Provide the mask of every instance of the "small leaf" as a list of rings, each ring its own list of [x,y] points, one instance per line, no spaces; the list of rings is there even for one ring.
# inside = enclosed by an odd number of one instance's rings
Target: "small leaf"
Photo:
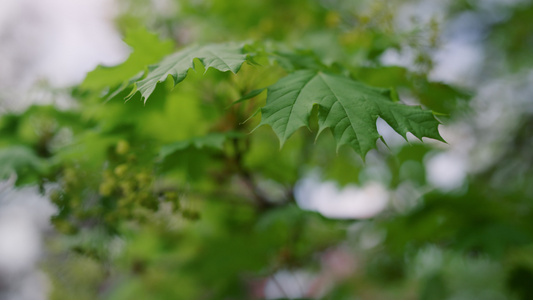
[[[251,91],[239,99],[233,102],[228,108],[234,105],[250,99],[262,93],[265,89],[266,88],[259,88],[261,89],[256,89]]]
[[[206,149],[219,150],[223,150],[223,146],[225,141],[228,137],[239,137],[243,134],[235,132],[214,133],[210,133],[204,136],[196,137],[189,139],[175,142],[171,144],[166,145],[162,147],[159,154],[159,158],[162,160],[168,156],[178,151],[184,150],[190,148],[194,148],[198,150]]]
[[[292,73],[268,88],[267,103],[262,109],[262,119],[259,126],[267,124],[271,126],[280,139],[281,145],[298,129],[304,126],[309,127],[309,120],[314,104],[319,106],[318,120],[319,126],[319,135],[325,128],[330,128],[337,143],[337,148],[343,145],[349,145],[364,158],[368,151],[376,147],[376,141],[380,136],[377,130],[376,123],[378,116],[383,119],[397,132],[405,138],[408,131],[418,138],[427,137],[443,141],[438,131],[439,122],[435,118],[432,112],[413,106],[409,106],[393,101],[391,90],[371,87],[343,76],[315,71],[303,70]]]

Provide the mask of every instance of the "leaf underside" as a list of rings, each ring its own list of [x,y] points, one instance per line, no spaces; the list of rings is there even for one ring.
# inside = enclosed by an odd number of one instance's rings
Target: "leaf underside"
[[[157,83],[165,81],[169,75],[172,76],[175,86],[187,77],[188,70],[194,67],[194,59],[198,59],[206,68],[214,68],[223,72],[230,71],[234,73],[238,72],[241,66],[246,60],[246,54],[243,54],[243,45],[235,43],[225,43],[223,44],[214,44],[203,46],[192,46],[181,50],[164,58],[161,63],[150,67],[146,75],[143,79],[139,80],[134,83],[134,88],[129,97],[139,91],[144,102],[148,99],[156,87]]]
[[[319,105],[318,115],[319,135],[325,128],[330,128],[337,143],[337,148],[343,145],[349,145],[364,158],[367,152],[376,147],[376,141],[380,136],[377,130],[376,122],[379,117],[386,121],[395,131],[405,138],[408,131],[420,139],[426,137],[443,141],[438,131],[439,121],[435,119],[433,113],[416,106],[409,106],[392,101],[391,90],[371,87],[343,76],[307,70],[301,70],[293,73],[281,79],[275,84],[269,87],[266,104],[262,109],[262,119],[259,126],[267,124],[271,126],[279,138],[282,145],[296,130],[304,126],[309,127],[309,118],[314,105]]]

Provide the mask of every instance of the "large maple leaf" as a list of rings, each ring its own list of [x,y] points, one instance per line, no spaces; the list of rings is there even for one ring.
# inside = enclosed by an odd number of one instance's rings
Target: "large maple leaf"
[[[157,65],[150,66],[146,76],[140,80],[134,80],[134,88],[130,94],[131,97],[135,92],[139,91],[142,98],[145,102],[155,89],[157,83],[165,81],[169,75],[173,77],[174,85],[176,85],[185,79],[189,70],[194,67],[194,59],[197,59],[205,66],[206,70],[211,67],[224,72],[229,71],[237,73],[242,65],[246,60],[246,54],[243,53],[243,44],[231,43],[226,43],[222,44],[214,44],[202,46],[191,46],[174,53],[166,57]]]
[[[275,84],[269,87],[266,104],[262,109],[262,119],[260,125],[269,124],[280,139],[282,145],[296,130],[304,126],[309,126],[309,118],[314,105],[319,105],[318,115],[319,133],[325,129],[330,128],[337,143],[337,147],[348,145],[363,157],[370,150],[376,147],[376,141],[380,136],[377,130],[376,122],[379,117],[386,121],[393,129],[405,138],[408,131],[419,139],[426,137],[443,141],[438,131],[438,122],[431,111],[424,110],[417,106],[408,106],[397,102],[392,99],[390,90],[371,87],[343,76],[328,73],[305,70],[293,73],[281,79]]]

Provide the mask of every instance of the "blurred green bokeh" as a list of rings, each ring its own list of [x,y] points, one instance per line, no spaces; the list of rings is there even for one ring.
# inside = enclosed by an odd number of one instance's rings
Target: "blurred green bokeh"
[[[490,7],[481,1],[455,1],[440,13],[445,17],[404,28],[398,26],[399,8],[418,2],[318,0],[275,1],[167,0],[163,9],[154,6],[155,0],[119,1],[122,13],[115,22],[132,50],[130,58],[117,67],[96,67],[80,85],[69,90],[77,105],[67,110],[49,106],[33,106],[22,112],[5,114],[0,117],[0,175],[5,179],[16,172],[18,185],[38,185],[59,209],[52,220],[57,232],[47,238],[47,254],[41,264],[52,282],[51,300],[87,299],[294,299],[283,287],[299,285],[301,299],[533,299],[533,161],[531,155],[533,119],[531,101],[513,102],[514,98],[533,99],[530,86],[533,43],[532,3],[519,2]],[[330,131],[315,138],[317,119],[309,129],[301,129],[281,148],[271,128],[255,128],[261,119],[253,114],[266,102],[264,92],[238,104],[231,104],[251,92],[269,86],[291,70],[326,68],[376,87],[393,88],[402,100],[435,111],[446,128],[463,128],[472,140],[449,141],[450,145],[418,142],[381,144],[364,161],[349,148],[337,150]],[[279,58],[274,64],[266,57],[257,57],[257,64],[245,64],[238,74],[223,73],[197,65],[175,90],[171,81],[160,83],[145,105],[137,94],[125,103],[128,90],[115,93],[125,82],[175,50],[188,45],[244,40],[255,47],[266,48]],[[293,194],[298,182],[314,173],[323,181],[332,181],[339,187],[360,187],[376,181],[387,190],[388,206],[380,214],[364,220],[331,220],[314,211],[301,210]],[[441,28],[472,13],[485,21],[478,43],[485,56],[478,75],[479,88],[435,81],[433,56],[440,48]],[[466,153],[468,174],[458,187],[446,190],[428,181],[429,159],[447,151]],[[502,123],[480,118],[480,110],[499,101],[514,108],[505,128],[491,128]],[[478,103],[490,81],[515,82],[505,98]],[[414,59],[409,66],[386,66],[381,57],[388,51],[410,51]],[[286,271],[311,274],[307,284],[294,275],[292,282],[276,282],[276,275]]]

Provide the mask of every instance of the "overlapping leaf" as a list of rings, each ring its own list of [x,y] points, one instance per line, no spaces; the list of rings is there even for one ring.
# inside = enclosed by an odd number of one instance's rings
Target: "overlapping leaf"
[[[140,92],[143,100],[146,101],[155,89],[157,83],[165,81],[169,75],[173,77],[174,85],[176,85],[186,78],[189,69],[194,67],[194,59],[198,59],[206,68],[214,68],[224,72],[230,71],[236,74],[246,59],[246,54],[243,53],[243,45],[235,43],[225,43],[223,44],[214,44],[203,46],[191,46],[168,56],[163,59],[160,64],[151,66],[145,78],[139,80],[134,83],[134,89],[130,95],[133,95],[136,91]]]
[[[175,142],[171,144],[165,145],[162,147],[159,155],[161,160],[174,153],[178,151],[185,150],[192,147],[196,150],[206,149],[221,150],[223,149],[223,145],[225,141],[228,136],[236,135],[236,133],[231,132],[229,133],[211,133],[204,136],[189,139]]]
[[[431,112],[415,106],[408,106],[392,100],[390,90],[370,87],[343,76],[320,72],[305,70],[293,73],[281,79],[275,84],[268,88],[267,104],[262,108],[262,120],[260,125],[267,124],[271,126],[280,139],[282,145],[299,127],[309,126],[309,118],[314,105],[319,105],[318,121],[319,125],[319,133],[327,128],[331,129],[339,147],[343,145],[349,145],[358,153],[364,157],[368,151],[376,147],[376,141],[380,136],[377,130],[376,122],[379,117],[386,121],[394,130],[404,137],[410,132],[419,139],[425,137],[442,140],[438,130],[439,123]]]
[[[45,164],[30,148],[23,146],[11,146],[11,147],[0,149],[0,179],[5,179],[14,174],[18,177],[18,182],[23,181],[29,177],[35,179],[36,175],[43,171],[45,168]]]

